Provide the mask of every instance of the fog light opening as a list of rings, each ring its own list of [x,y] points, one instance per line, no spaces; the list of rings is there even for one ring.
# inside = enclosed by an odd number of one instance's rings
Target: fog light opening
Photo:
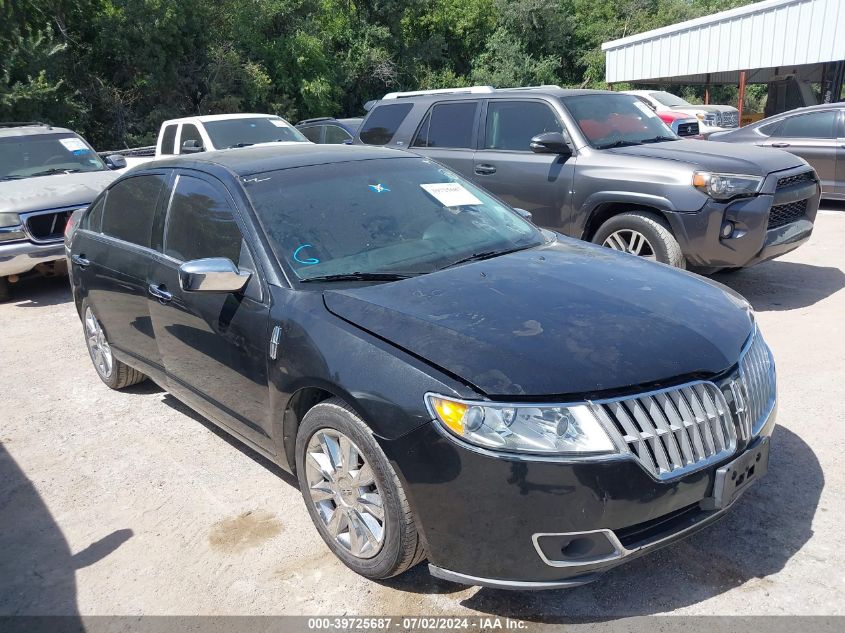
[[[727,239],[731,238],[734,234],[735,230],[735,224],[731,221],[727,220],[723,222],[721,227],[720,234],[723,239]]]

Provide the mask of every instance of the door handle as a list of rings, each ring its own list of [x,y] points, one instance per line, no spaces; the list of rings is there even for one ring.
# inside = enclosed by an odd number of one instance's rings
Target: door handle
[[[160,303],[165,304],[172,300],[172,294],[163,289],[163,286],[152,284],[151,283],[148,287],[149,294],[158,299]]]
[[[76,264],[81,268],[85,268],[91,264],[91,261],[85,258],[84,254],[80,255],[75,255],[75,254],[71,256],[71,261]]]
[[[491,175],[496,173],[496,166],[489,164],[480,164],[476,165],[474,170],[476,175]]]
[[[773,148],[781,148],[790,147],[790,143],[787,143],[780,142],[776,143],[772,143],[771,146]]]

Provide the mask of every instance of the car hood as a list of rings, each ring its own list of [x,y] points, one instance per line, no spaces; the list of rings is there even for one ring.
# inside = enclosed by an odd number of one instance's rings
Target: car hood
[[[803,164],[803,160],[795,155],[780,150],[748,146],[731,146],[729,150],[724,146],[713,143],[702,142],[698,140],[681,140],[676,141],[641,145],[604,150],[619,154],[677,161],[690,164],[702,169],[717,172],[764,176],[772,172],[793,168]]]
[[[45,176],[0,182],[0,212],[10,212],[23,213],[79,205],[77,206],[89,205],[101,191],[120,175],[112,171],[96,171]]]
[[[325,292],[324,301],[329,312],[421,358],[491,396],[581,398],[718,374],[735,364],[753,326],[745,299],[710,280],[582,242],[566,239],[557,243],[396,282]]]
[[[692,104],[688,106],[673,107],[672,109],[678,111],[695,113],[696,112],[702,112],[721,113],[730,112],[728,113],[738,112],[736,107],[725,105],[696,105]]]

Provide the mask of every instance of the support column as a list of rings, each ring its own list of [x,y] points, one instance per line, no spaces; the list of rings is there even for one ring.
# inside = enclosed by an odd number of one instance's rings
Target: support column
[[[746,71],[740,71],[739,93],[738,98],[739,124],[741,127],[741,122],[743,114],[745,92],[746,82]]]

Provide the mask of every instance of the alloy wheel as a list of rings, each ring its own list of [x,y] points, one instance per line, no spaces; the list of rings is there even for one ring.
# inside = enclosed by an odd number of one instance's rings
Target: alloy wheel
[[[384,544],[385,526],[385,516],[381,495],[371,467],[356,444],[348,437],[336,429],[324,428],[316,431],[309,440],[306,453],[306,474],[309,493],[307,501],[313,504],[325,528],[340,546],[355,557],[366,559],[376,556]]]
[[[113,369],[114,362],[111,350],[99,321],[95,317],[90,307],[86,309],[84,321],[86,334],[86,342],[93,362],[99,374],[104,378],[109,378]]]
[[[651,260],[656,260],[656,256],[653,247],[646,237],[641,233],[635,230],[627,229],[621,229],[612,233],[606,238],[602,244],[603,246],[645,258]]]

